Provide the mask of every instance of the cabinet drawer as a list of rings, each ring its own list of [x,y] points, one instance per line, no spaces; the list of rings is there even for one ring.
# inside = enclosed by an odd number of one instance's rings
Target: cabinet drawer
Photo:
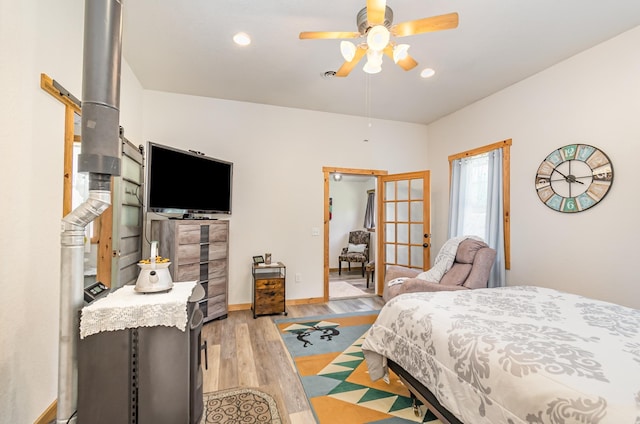
[[[209,242],[225,242],[226,244],[228,232],[228,222],[220,222],[209,225]]]
[[[177,273],[173,273],[174,279],[177,281],[189,281],[196,280],[200,281],[217,279],[222,278],[226,279],[227,273],[227,264],[226,259],[222,259],[202,263],[198,262],[179,265]]]
[[[255,282],[255,290],[281,290],[284,284],[284,280],[280,278],[275,279],[257,279]]]
[[[214,297],[223,294],[227,293],[227,282],[226,278],[216,278],[218,279],[209,280],[208,285],[208,289],[207,291],[208,297]]]
[[[201,281],[200,275],[201,277],[200,270],[200,265],[197,261],[196,263],[190,263],[192,264],[181,265],[177,268],[178,272],[174,276],[175,281],[179,282],[190,281]]]
[[[207,303],[207,309],[209,317],[217,317],[226,314],[227,312],[226,295],[222,294],[223,295],[219,295],[212,297],[208,298]]]
[[[285,304],[284,293],[281,291],[274,291],[268,290],[266,291],[257,291],[254,304],[254,311],[256,315],[282,313],[285,309]]]
[[[178,244],[182,245],[185,244],[198,244],[201,239],[201,226],[196,224],[183,224],[179,226],[178,240]]]
[[[195,244],[189,244],[179,245],[177,248],[177,262],[180,264],[188,264],[193,263],[200,262],[201,256],[201,247],[199,243]]]

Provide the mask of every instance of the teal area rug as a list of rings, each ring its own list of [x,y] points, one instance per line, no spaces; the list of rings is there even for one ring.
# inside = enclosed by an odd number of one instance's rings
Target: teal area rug
[[[361,346],[368,330],[377,317],[377,310],[359,313],[339,314],[313,317],[280,319],[275,321],[281,336],[294,362],[313,411],[319,424],[398,424],[421,423],[442,424],[425,407],[421,407],[419,416],[415,416],[408,390],[392,372],[389,385],[381,380],[374,382],[369,377]]]

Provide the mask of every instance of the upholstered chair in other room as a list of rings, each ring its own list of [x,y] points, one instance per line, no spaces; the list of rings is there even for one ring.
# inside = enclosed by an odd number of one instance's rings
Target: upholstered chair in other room
[[[362,264],[362,275],[364,278],[365,266],[369,261],[370,232],[359,230],[349,233],[348,246],[343,248],[341,253],[339,256],[339,275],[341,275],[342,262],[347,262],[349,271],[351,270],[351,263],[353,262]]]
[[[424,271],[393,265],[386,269],[383,297],[386,303],[394,297],[403,293],[444,291],[486,288],[488,283],[490,272],[496,257],[496,251],[483,242],[472,238],[467,238],[458,245],[455,258],[452,266],[442,277],[438,283],[415,277]],[[398,281],[402,283],[393,284]],[[405,280],[397,280],[401,278]]]

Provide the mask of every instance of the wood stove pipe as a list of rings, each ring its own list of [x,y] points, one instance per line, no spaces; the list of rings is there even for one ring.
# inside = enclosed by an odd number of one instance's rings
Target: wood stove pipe
[[[105,211],[111,203],[111,177],[120,175],[121,159],[121,145],[119,137],[119,110],[122,26],[122,0],[85,0],[83,68],[83,82],[81,128],[82,148],[77,168],[81,172],[89,172],[89,199],[62,219],[60,309],[58,375],[57,424],[76,423],[77,395],[77,355],[79,339],[79,314],[83,304],[84,274],[84,239],[86,226]]]

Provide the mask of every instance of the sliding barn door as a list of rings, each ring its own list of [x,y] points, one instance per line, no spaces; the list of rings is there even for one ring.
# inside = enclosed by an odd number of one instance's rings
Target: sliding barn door
[[[137,147],[123,137],[121,137],[122,147],[121,176],[112,178],[112,206],[105,211],[101,218],[100,238],[98,250],[98,280],[103,282],[113,289],[135,282],[139,273],[138,261],[142,258],[143,212],[143,154],[142,147]]]
[[[378,293],[382,293],[384,281],[384,273],[389,265],[398,265],[423,270],[427,270],[430,266],[430,171],[415,172],[382,176],[378,177],[378,208],[380,215],[378,229],[378,259],[381,266],[377,266],[378,271]]]

